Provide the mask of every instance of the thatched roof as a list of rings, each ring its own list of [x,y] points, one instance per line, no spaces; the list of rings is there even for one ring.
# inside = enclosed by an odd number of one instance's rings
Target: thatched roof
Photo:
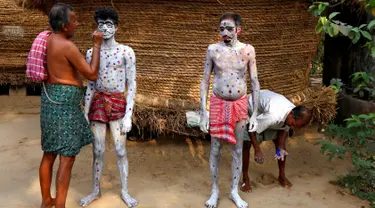
[[[285,95],[292,95],[307,88],[311,60],[316,50],[317,38],[314,31],[315,21],[308,11],[309,1],[303,0],[254,0],[250,1],[228,0],[139,0],[135,1],[115,0],[81,1],[74,0],[63,2],[71,3],[79,17],[80,26],[73,41],[84,51],[91,47],[90,34],[96,27],[93,17],[93,12],[99,7],[113,7],[119,13],[119,28],[116,38],[118,42],[131,46],[135,51],[137,59],[137,100],[141,96],[149,98],[159,98],[152,105],[159,109],[163,107],[171,109],[169,105],[174,102],[179,106],[190,110],[198,106],[199,98],[199,86],[202,79],[206,48],[210,44],[218,41],[218,20],[221,14],[228,11],[236,12],[242,15],[244,32],[240,37],[240,41],[251,44],[256,48],[259,77],[261,86]],[[8,83],[17,84],[24,84],[24,66],[27,54],[33,40],[38,32],[48,28],[48,21],[46,15],[39,11],[24,9],[12,0],[0,0],[0,22],[4,23],[0,37],[3,41],[0,47],[0,84]],[[52,1],[45,1],[44,7],[48,7]],[[151,105],[137,102],[137,105],[144,104],[147,108]],[[13,79],[3,79],[4,75]],[[173,109],[180,109],[174,105]]]

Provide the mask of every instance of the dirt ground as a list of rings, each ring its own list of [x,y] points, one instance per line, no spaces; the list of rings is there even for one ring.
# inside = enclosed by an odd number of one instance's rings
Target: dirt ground
[[[166,136],[149,142],[127,142],[127,148],[130,167],[129,186],[130,193],[139,201],[138,208],[196,208],[203,207],[210,194],[210,174],[208,165],[209,151],[209,141],[176,137]],[[250,175],[255,186],[252,193],[239,193],[251,208],[283,208],[298,207],[311,208],[340,207],[351,208],[368,207],[368,203],[350,195],[344,190],[330,184],[329,181],[347,172],[351,167],[349,161],[334,160],[330,162],[319,151],[319,147],[312,144],[323,137],[313,128],[307,128],[289,140],[289,151],[290,155],[287,162],[287,176],[294,185],[291,189],[282,189],[274,180],[277,175],[277,164],[273,159],[274,149],[270,142],[266,142],[261,145],[267,161],[262,165],[255,164],[252,159]],[[38,207],[41,201],[38,174],[38,168],[41,157],[39,115],[15,114],[0,114],[0,194],[1,208],[25,208]],[[106,207],[111,208],[126,207],[119,197],[120,189],[120,182],[116,164],[116,158],[111,139],[107,139],[107,145],[102,183],[103,195],[101,199],[92,203],[89,207],[93,208]],[[92,185],[91,166],[92,154],[91,145],[83,148],[77,159],[73,170],[71,183],[67,203],[67,208],[74,208],[79,207],[78,200],[91,192]],[[236,208],[228,198],[231,182],[231,157],[230,148],[227,144],[223,149],[222,154],[220,173],[220,197],[219,208]]]

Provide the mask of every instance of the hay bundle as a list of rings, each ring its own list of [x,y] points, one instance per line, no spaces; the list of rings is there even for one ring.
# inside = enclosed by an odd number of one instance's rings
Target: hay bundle
[[[140,130],[147,128],[148,130],[156,132],[157,134],[172,133],[189,136],[203,136],[204,134],[197,127],[191,128],[187,126],[186,115],[186,111],[182,109],[161,108],[157,108],[141,105],[137,105],[134,109],[134,117],[133,122],[137,127]]]
[[[334,119],[336,115],[337,97],[337,93],[329,87],[320,86],[316,87],[308,88],[294,95],[286,97],[292,102],[296,105],[302,105],[312,110],[313,114],[313,121],[326,124],[330,123]]]

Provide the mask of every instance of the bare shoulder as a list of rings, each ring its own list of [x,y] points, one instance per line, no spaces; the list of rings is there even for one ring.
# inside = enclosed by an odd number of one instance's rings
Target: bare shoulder
[[[250,58],[255,58],[256,54],[255,52],[255,48],[250,44],[244,44],[244,51],[247,57],[248,56]]]
[[[255,50],[254,46],[253,46],[250,44],[243,44],[246,46],[244,47],[247,52],[255,52]]]
[[[207,53],[210,55],[212,55],[212,53],[219,50],[221,46],[218,44],[213,44],[209,45],[207,49]]]
[[[73,49],[78,48],[71,40],[67,39],[62,41],[65,47],[68,48],[75,48]]]
[[[210,45],[209,45],[208,49],[212,50],[210,51],[215,51],[219,50],[223,48],[223,47],[224,46],[219,43],[215,43]]]
[[[134,50],[130,46],[121,44],[119,44],[116,49],[118,52],[119,50],[119,53],[126,57],[129,56],[134,56],[135,54]]]
[[[63,40],[61,44],[63,45],[62,50],[62,52],[65,52],[65,54],[73,55],[73,57],[75,57],[77,53],[77,52],[81,53],[77,46],[70,40]]]

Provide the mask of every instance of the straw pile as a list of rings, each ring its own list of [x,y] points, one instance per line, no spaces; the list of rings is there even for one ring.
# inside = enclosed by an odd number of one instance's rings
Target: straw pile
[[[139,125],[151,125],[160,131],[170,130],[188,134],[182,127],[186,124],[185,115],[185,110],[193,110],[199,107],[199,87],[202,77],[206,50],[208,45],[218,41],[218,21],[221,14],[227,11],[231,11],[241,14],[243,19],[243,32],[240,37],[241,42],[250,43],[256,48],[258,72],[261,88],[266,88],[284,95],[290,95],[298,93],[308,87],[311,60],[316,50],[318,36],[315,35],[314,28],[316,22],[307,10],[310,3],[304,0],[279,0],[275,1],[261,0],[246,1],[242,0],[157,0],[108,0],[88,1],[73,0],[64,2],[71,3],[75,9],[79,19],[80,25],[73,40],[83,52],[92,46],[89,36],[96,27],[92,14],[99,7],[112,7],[119,13],[119,27],[116,37],[117,41],[133,48],[136,54],[137,62],[137,91],[136,106],[137,110],[135,119]],[[20,6],[20,0],[0,0],[0,20],[3,24],[2,28],[0,50],[0,84],[10,83],[14,85],[21,85],[26,83],[24,66],[27,54],[33,40],[38,32],[48,29],[48,20],[45,14],[39,11],[25,9]],[[24,7],[30,7],[29,1],[22,1]],[[45,1],[46,5],[50,5],[52,1]]]
[[[321,123],[326,124],[330,123],[334,119],[336,115],[337,99],[337,93],[333,90],[331,88],[322,86],[317,86],[319,87],[314,87],[308,88],[294,95],[287,97],[296,105],[301,105],[305,106],[310,109],[313,113],[313,121]]]

